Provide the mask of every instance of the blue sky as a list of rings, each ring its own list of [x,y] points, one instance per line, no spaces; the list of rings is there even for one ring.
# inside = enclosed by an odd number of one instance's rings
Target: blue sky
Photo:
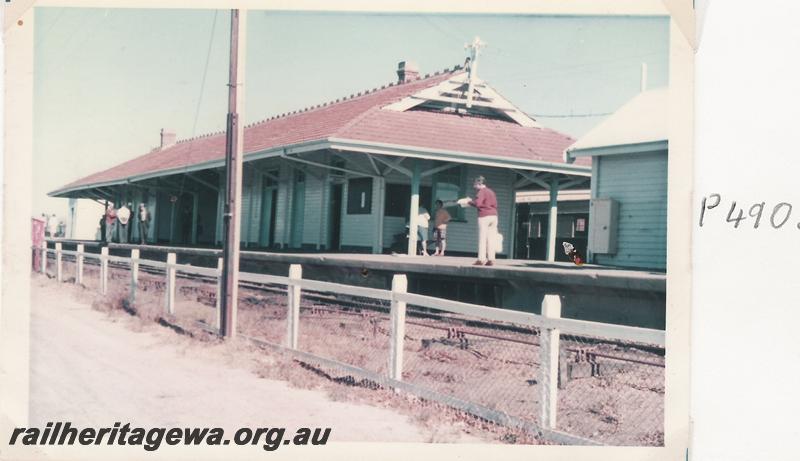
[[[400,60],[416,60],[423,74],[462,64],[466,55],[464,44],[479,35],[486,44],[480,59],[479,75],[512,102],[549,127],[579,138],[604,118],[582,115],[611,113],[639,91],[641,62],[648,63],[648,85],[652,88],[668,85],[669,22],[667,18],[504,16],[265,12],[248,12],[245,113],[247,123],[345,96],[396,80],[395,68]],[[66,199],[48,199],[45,193],[78,178],[146,153],[158,144],[161,127],[176,130],[179,139],[225,129],[230,11],[37,8],[35,21],[33,212],[66,213]]]

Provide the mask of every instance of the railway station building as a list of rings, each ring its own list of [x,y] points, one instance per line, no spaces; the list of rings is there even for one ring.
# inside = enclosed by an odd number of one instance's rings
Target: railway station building
[[[498,196],[499,229],[505,238],[499,257],[514,257],[518,242],[517,196],[521,191],[539,195],[545,224],[542,247],[536,256],[553,261],[562,246],[556,240],[560,217],[571,210],[559,197],[570,197],[570,191],[588,190],[592,174],[592,158],[575,153],[567,162],[563,153],[576,140],[542,125],[503,97],[472,72],[468,64],[421,77],[414,63],[400,62],[397,82],[256,122],[245,127],[242,196],[242,247],[272,251],[374,253],[406,252],[405,244],[398,245],[399,235],[405,237],[406,224],[416,229],[416,210],[411,207],[413,196],[432,213],[436,199],[446,202],[473,195],[472,180],[481,174]],[[160,145],[147,154],[80,179],[51,192],[49,196],[147,205],[153,218],[146,241],[173,245],[216,246],[222,242],[222,206],[225,190],[225,132],[218,132],[179,141],[169,130],[162,130]],[[449,207],[453,219],[448,228],[448,254],[475,255],[477,238],[477,213],[473,208]],[[133,225],[133,241],[138,241],[138,226]]]
[[[661,88],[641,92],[567,149],[566,156],[568,161],[592,158],[591,206],[590,210],[589,261],[598,264],[659,271],[666,271],[667,239],[668,126],[668,88]]]

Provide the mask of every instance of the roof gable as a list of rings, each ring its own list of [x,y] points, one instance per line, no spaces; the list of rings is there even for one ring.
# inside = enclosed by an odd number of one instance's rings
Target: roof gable
[[[395,103],[388,105],[385,109],[400,112],[404,112],[419,106],[425,106],[464,115],[472,113],[478,115],[493,116],[512,121],[524,127],[542,127],[539,123],[504,98],[485,82],[477,77],[473,78],[472,94],[470,94],[469,72],[463,71],[437,84],[423,89]]]
[[[666,142],[668,138],[669,125],[668,121],[669,93],[668,88],[660,88],[641,92],[632,98],[611,115],[596,126],[566,150],[568,154],[576,154],[582,151],[612,147]]]

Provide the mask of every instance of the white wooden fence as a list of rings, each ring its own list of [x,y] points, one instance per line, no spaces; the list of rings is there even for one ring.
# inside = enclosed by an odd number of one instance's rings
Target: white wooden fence
[[[303,279],[301,265],[291,264],[288,277],[241,272],[239,281],[286,286],[288,303],[286,340],[284,345],[266,344],[342,368],[390,386],[446,403],[499,423],[525,427],[557,442],[571,444],[597,444],[592,441],[555,430],[557,410],[560,338],[560,334],[581,335],[647,344],[663,348],[665,344],[665,331],[562,318],[560,296],[555,293],[544,296],[540,315],[460,302],[407,292],[407,277],[403,274],[394,274],[391,290],[386,290]],[[540,426],[535,426],[527,422],[522,422],[496,411],[421,389],[402,380],[406,308],[407,304],[494,321],[539,328],[541,333],[540,354],[541,365]],[[302,290],[307,290],[383,300],[391,302],[390,321],[389,376],[380,376],[373,372],[317,356],[298,350],[298,332],[300,320],[300,303]],[[76,261],[75,283],[83,283],[83,262],[87,257],[100,261],[100,292],[105,295],[108,290],[109,262],[126,263],[130,269],[131,284],[130,297],[135,300],[140,266],[146,266],[165,270],[166,286],[164,313],[171,315],[175,313],[176,273],[217,278],[216,290],[217,312],[215,330],[219,332],[220,322],[219,302],[221,290],[222,257],[215,268],[201,267],[176,263],[176,253],[168,253],[167,262],[139,259],[139,250],[131,250],[131,257],[110,256],[107,247],[101,247],[101,254],[85,253],[83,245],[78,244],[76,251],[63,250],[58,241],[53,249],[48,249],[46,241],[40,249],[42,255],[41,272],[46,274],[47,254],[55,254],[55,272],[58,282],[63,280],[62,255],[73,255]]]

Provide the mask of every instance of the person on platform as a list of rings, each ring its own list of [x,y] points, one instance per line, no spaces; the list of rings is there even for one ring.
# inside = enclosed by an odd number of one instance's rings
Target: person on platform
[[[470,200],[468,204],[478,209],[478,258],[473,265],[478,265],[493,266],[496,255],[496,245],[498,238],[498,224],[497,201],[495,192],[486,185],[486,181],[483,176],[479,176],[473,181],[473,186],[476,192],[476,197]]]
[[[444,207],[442,200],[435,200],[435,207],[436,205],[434,224],[434,234],[436,249],[434,256],[444,256],[446,247],[446,231],[448,223],[452,218],[448,211]]]
[[[107,207],[105,217],[106,229],[105,239],[106,243],[111,243],[115,234],[116,229],[117,217],[117,212],[115,208],[113,203],[109,203]]]
[[[422,256],[429,256],[427,249],[427,242],[429,227],[429,222],[431,217],[428,211],[425,207],[419,207],[418,211],[417,222],[418,241],[421,245]]]
[[[128,205],[124,204],[117,210],[118,228],[118,239],[119,243],[128,243],[129,219],[130,221],[131,211]]]
[[[105,213],[103,213],[100,218],[99,221],[99,235],[97,235],[97,240],[102,242],[105,238],[106,232],[106,220]]]
[[[181,210],[180,225],[181,243],[187,244],[191,242],[193,214],[192,206],[191,202],[181,200]]]
[[[46,235],[52,238],[57,237],[57,228],[58,222],[55,214],[46,216]]]
[[[145,204],[140,202],[139,207],[138,217],[139,221],[139,228],[140,244],[146,244],[149,226],[151,219],[150,213]]]

